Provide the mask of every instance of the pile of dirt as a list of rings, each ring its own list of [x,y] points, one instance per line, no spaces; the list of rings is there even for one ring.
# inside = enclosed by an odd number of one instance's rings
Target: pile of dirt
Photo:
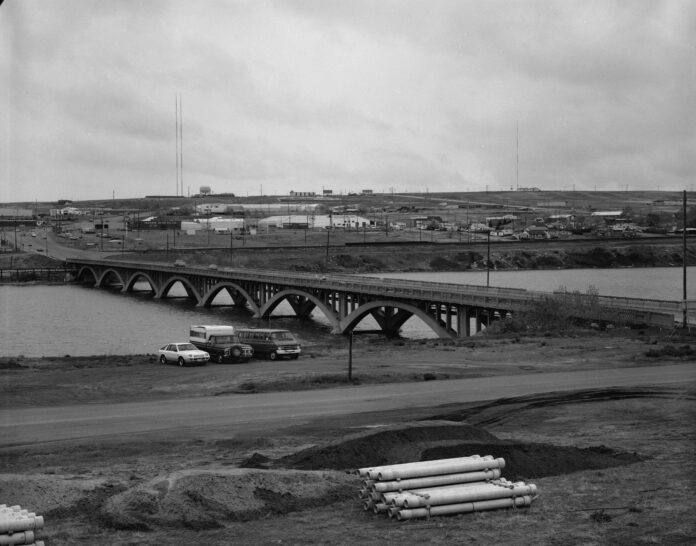
[[[502,457],[505,461],[504,477],[511,480],[525,480],[565,474],[585,470],[609,468],[639,462],[643,460],[638,454],[615,451],[605,446],[582,448],[555,446],[547,444],[497,442],[492,444],[461,444],[454,446],[444,446],[425,450],[422,454],[422,460],[431,460],[466,456],[477,453]]]
[[[111,497],[106,503],[102,512],[102,520],[112,528],[146,530],[158,527],[183,528],[198,530],[219,528],[228,521],[248,521],[318,507],[354,496],[358,488],[358,481],[355,475],[340,472],[270,471],[239,469],[191,469],[161,477]]]
[[[432,447],[465,442],[493,443],[499,439],[482,429],[459,423],[428,423],[411,423],[394,427],[384,427],[378,432],[373,431],[359,434],[329,445],[312,447],[284,457],[272,463],[275,468],[351,470],[363,467],[402,463],[420,460],[422,452]],[[247,466],[245,461],[241,466]]]
[[[468,456],[476,454],[505,458],[506,463],[504,475],[510,479],[527,479],[564,474],[583,470],[606,468],[638,462],[642,460],[637,454],[614,451],[604,446],[585,448],[578,448],[501,440],[484,430],[467,424],[438,422],[434,424],[422,422],[411,425],[407,428],[397,428],[368,433],[330,445],[313,447],[282,458],[269,465],[277,468],[354,470],[358,468]],[[260,466],[258,456],[253,458],[256,465]]]
[[[10,504],[17,504],[48,517],[59,511],[65,510],[72,506],[78,505],[83,499],[93,497],[97,491],[110,488],[111,484],[105,479],[84,478],[73,475],[19,474],[6,474],[0,474],[0,491],[3,502]]]

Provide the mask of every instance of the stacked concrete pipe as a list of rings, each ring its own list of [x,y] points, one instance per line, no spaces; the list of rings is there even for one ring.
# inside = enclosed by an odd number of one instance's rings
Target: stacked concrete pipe
[[[363,486],[360,490],[360,498],[365,510],[372,510],[375,514],[384,513],[393,518],[404,520],[504,508],[528,507],[537,496],[536,485],[523,482],[510,482],[501,477],[501,471],[505,466],[504,459],[491,456],[473,456],[400,464],[358,469],[358,473],[363,479]]]
[[[0,546],[12,546],[16,545],[37,546],[44,546],[43,540],[36,540],[37,531],[43,528],[44,524],[44,520],[42,516],[38,516],[34,513],[22,508],[18,505],[8,506],[4,504],[0,504]]]

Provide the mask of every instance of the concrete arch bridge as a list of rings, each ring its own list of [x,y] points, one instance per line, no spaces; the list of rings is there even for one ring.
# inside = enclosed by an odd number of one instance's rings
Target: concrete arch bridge
[[[332,326],[332,334],[350,333],[366,316],[371,316],[386,335],[395,336],[410,317],[417,316],[441,338],[460,338],[470,336],[495,319],[527,309],[547,294],[518,289],[499,288],[343,275],[322,275],[294,272],[244,269],[214,269],[202,267],[177,267],[169,264],[104,260],[68,259],[67,263],[73,270],[77,281],[93,281],[97,287],[119,286],[123,292],[133,291],[136,282],[147,280],[156,298],[166,298],[177,282],[183,286],[189,298],[198,306],[209,306],[222,291],[229,293],[234,305],[248,310],[254,318],[267,318],[282,302],[287,302],[297,317],[306,319],[315,311],[323,314]],[[651,300],[637,300],[628,302],[626,298],[618,298],[619,302],[603,302],[603,314],[608,304],[614,305],[614,311],[630,312],[636,320],[645,322],[666,321],[665,313],[674,315],[673,308],[645,303]]]

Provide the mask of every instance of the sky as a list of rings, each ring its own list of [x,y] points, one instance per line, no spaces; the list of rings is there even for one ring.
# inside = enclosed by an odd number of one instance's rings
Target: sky
[[[112,3],[89,0],[6,0],[0,7],[0,202],[107,199],[198,193],[202,186],[240,196],[286,195],[291,191],[349,193],[367,189],[386,193],[507,190],[534,186],[546,190],[690,190],[696,182],[696,1],[690,0],[219,0],[121,0]],[[181,101],[181,156],[177,142],[177,96]]]

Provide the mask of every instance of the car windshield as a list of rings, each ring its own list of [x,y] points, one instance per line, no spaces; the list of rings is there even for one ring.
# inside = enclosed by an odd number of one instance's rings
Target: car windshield
[[[225,335],[221,336],[215,336],[215,342],[221,344],[223,344],[228,343],[226,344],[237,342],[236,336],[230,335]]]
[[[183,343],[178,345],[178,350],[180,351],[184,351],[195,350],[196,348],[193,344],[187,343]]]
[[[295,341],[295,339],[291,333],[289,332],[276,332],[271,335],[271,339],[281,341]]]

